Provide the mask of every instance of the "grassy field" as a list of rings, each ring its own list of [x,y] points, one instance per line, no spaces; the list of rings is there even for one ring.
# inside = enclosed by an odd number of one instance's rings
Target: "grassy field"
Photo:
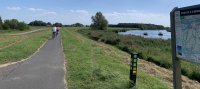
[[[67,65],[66,63],[67,69],[67,75],[66,77],[67,81],[68,89],[128,89],[129,85],[129,65],[123,62],[123,58],[130,58],[130,55],[112,46],[106,45],[105,44],[93,41],[83,36],[76,32],[76,28],[66,28],[62,30],[62,37],[64,50],[66,57]],[[151,76],[143,72],[139,69],[138,70],[137,89],[169,89],[168,85],[161,80],[161,79],[154,77]]]
[[[127,36],[117,35],[116,33],[109,31],[92,30],[82,29],[84,30],[79,30],[79,32],[89,37],[94,40],[103,42],[117,47],[120,49],[129,53],[133,51],[135,51],[139,53],[139,57],[142,59],[152,62],[160,66],[165,68],[170,69],[172,68],[171,51],[171,42],[170,40],[152,39],[147,39],[142,37],[136,36]],[[200,66],[199,64],[183,61],[181,61],[182,66],[181,70],[183,75],[185,75],[189,77],[190,79],[194,79],[198,81],[200,81]]]
[[[19,33],[31,31],[40,29],[44,29],[49,28],[50,30],[50,27],[42,26],[30,26],[30,28],[31,29],[22,31],[18,30],[12,30],[14,29],[10,30],[0,30],[0,35],[14,34]]]
[[[50,34],[50,30],[42,30],[44,31],[40,31],[27,34],[14,36],[5,35],[1,35],[0,38],[0,64],[3,64],[11,62],[15,62],[20,60],[26,58],[31,55],[46,41],[49,37],[51,33]]]

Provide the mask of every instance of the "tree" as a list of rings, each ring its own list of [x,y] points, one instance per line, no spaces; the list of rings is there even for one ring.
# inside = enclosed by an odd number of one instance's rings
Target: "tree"
[[[0,30],[4,29],[3,28],[3,23],[1,17],[0,18]]]
[[[14,30],[12,29],[19,30],[28,30],[29,28],[29,27],[26,23],[22,22],[20,22],[16,19],[13,19],[9,20],[4,20],[3,29],[8,30],[6,29],[11,29]]]
[[[57,22],[53,24],[53,26],[62,27],[62,23],[59,23]]]
[[[91,28],[102,30],[106,30],[108,26],[108,22],[101,12],[97,12],[96,15],[91,17],[92,21]]]
[[[17,29],[22,31],[25,30],[29,29],[29,27],[26,23],[22,22],[19,22],[17,28]]]
[[[16,19],[11,19],[9,25],[11,29],[17,29],[17,28],[19,21]]]
[[[6,30],[10,29],[10,20],[4,20],[3,29]]]
[[[47,22],[47,25],[49,26],[53,25],[49,22]]]
[[[11,20],[4,20],[4,24],[5,26],[2,27],[6,27],[4,29],[7,29],[10,28],[10,29],[17,29],[18,23],[20,22],[17,19],[11,19]],[[7,27],[9,27],[7,28]]]
[[[80,23],[74,23],[76,24],[72,24],[71,26],[78,27],[83,27],[84,25]]]
[[[46,26],[47,24],[47,23],[40,20],[37,20],[30,22],[29,25],[34,26]]]

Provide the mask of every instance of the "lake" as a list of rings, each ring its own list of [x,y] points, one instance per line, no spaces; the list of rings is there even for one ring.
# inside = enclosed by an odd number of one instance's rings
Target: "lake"
[[[130,31],[122,32],[118,32],[118,34],[123,35],[132,35],[141,36],[145,38],[155,38],[167,40],[167,39],[171,39],[171,32],[169,32],[165,30],[128,30]],[[157,35],[160,33],[164,34],[162,35]]]

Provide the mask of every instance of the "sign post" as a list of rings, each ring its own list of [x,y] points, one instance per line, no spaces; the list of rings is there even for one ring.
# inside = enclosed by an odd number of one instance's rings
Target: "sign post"
[[[131,57],[130,70],[130,87],[135,87],[136,85],[137,69],[137,62],[138,56],[137,58],[138,54],[136,52],[132,52],[134,53],[131,53]]]
[[[199,5],[189,6],[190,7],[177,8],[177,7],[175,8],[170,12],[171,28],[172,53],[173,71],[173,81],[174,89],[182,89],[181,78],[181,65],[180,60],[182,59],[191,62],[200,63],[200,3]]]
[[[173,81],[174,89],[182,89],[181,74],[181,68],[180,59],[176,58],[176,41],[175,37],[176,39],[175,28],[175,12],[178,8],[177,7],[173,9],[170,14],[171,26],[171,36],[172,50],[172,56],[173,70]]]

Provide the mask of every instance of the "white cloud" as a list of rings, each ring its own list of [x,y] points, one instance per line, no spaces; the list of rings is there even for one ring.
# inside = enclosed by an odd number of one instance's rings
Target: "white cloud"
[[[45,21],[56,22],[62,22],[65,24],[70,24],[74,23],[79,22],[83,24],[89,24],[93,21],[91,21],[91,17],[92,15],[94,16],[96,12],[94,12],[86,10],[81,9],[75,10],[58,11],[54,11],[38,8],[32,8],[22,7],[28,9],[25,9],[33,12],[27,12],[27,15],[16,15],[19,16],[23,16],[20,18],[24,18],[24,16],[31,18],[31,20],[29,21],[36,19],[40,19]],[[157,13],[152,13],[143,11],[135,10],[126,10],[122,12],[111,12],[103,13],[103,14],[109,22],[109,24],[126,23],[149,23],[162,25],[167,26],[169,26],[170,22],[170,19],[169,14]],[[23,8],[17,7],[9,7],[6,9],[13,10],[20,10]],[[21,14],[20,12],[19,14]]]
[[[44,9],[38,8],[27,8],[31,11],[44,11]]]
[[[76,10],[77,13],[83,13],[87,14],[89,12],[85,10]]]
[[[7,7],[8,10],[12,10],[17,11],[22,9],[19,7]]]
[[[51,11],[46,12],[42,13],[42,15],[57,15],[57,12]]]
[[[86,14],[90,13],[86,10],[67,10],[72,13],[77,13]]]
[[[91,17],[92,15],[89,11],[81,9],[77,9],[79,10],[67,10],[64,12],[63,12],[61,17],[59,17],[63,19],[61,20],[65,19],[67,20],[64,20],[65,23],[70,24],[78,22],[84,24],[90,24],[91,22]]]
[[[169,26],[170,22],[169,24],[169,15],[165,14],[155,13],[151,13],[145,12],[134,10],[127,10],[124,12],[120,12],[104,13],[104,14],[108,20],[110,24],[111,23],[115,23],[113,24],[120,23],[149,23],[162,25],[167,26]]]

